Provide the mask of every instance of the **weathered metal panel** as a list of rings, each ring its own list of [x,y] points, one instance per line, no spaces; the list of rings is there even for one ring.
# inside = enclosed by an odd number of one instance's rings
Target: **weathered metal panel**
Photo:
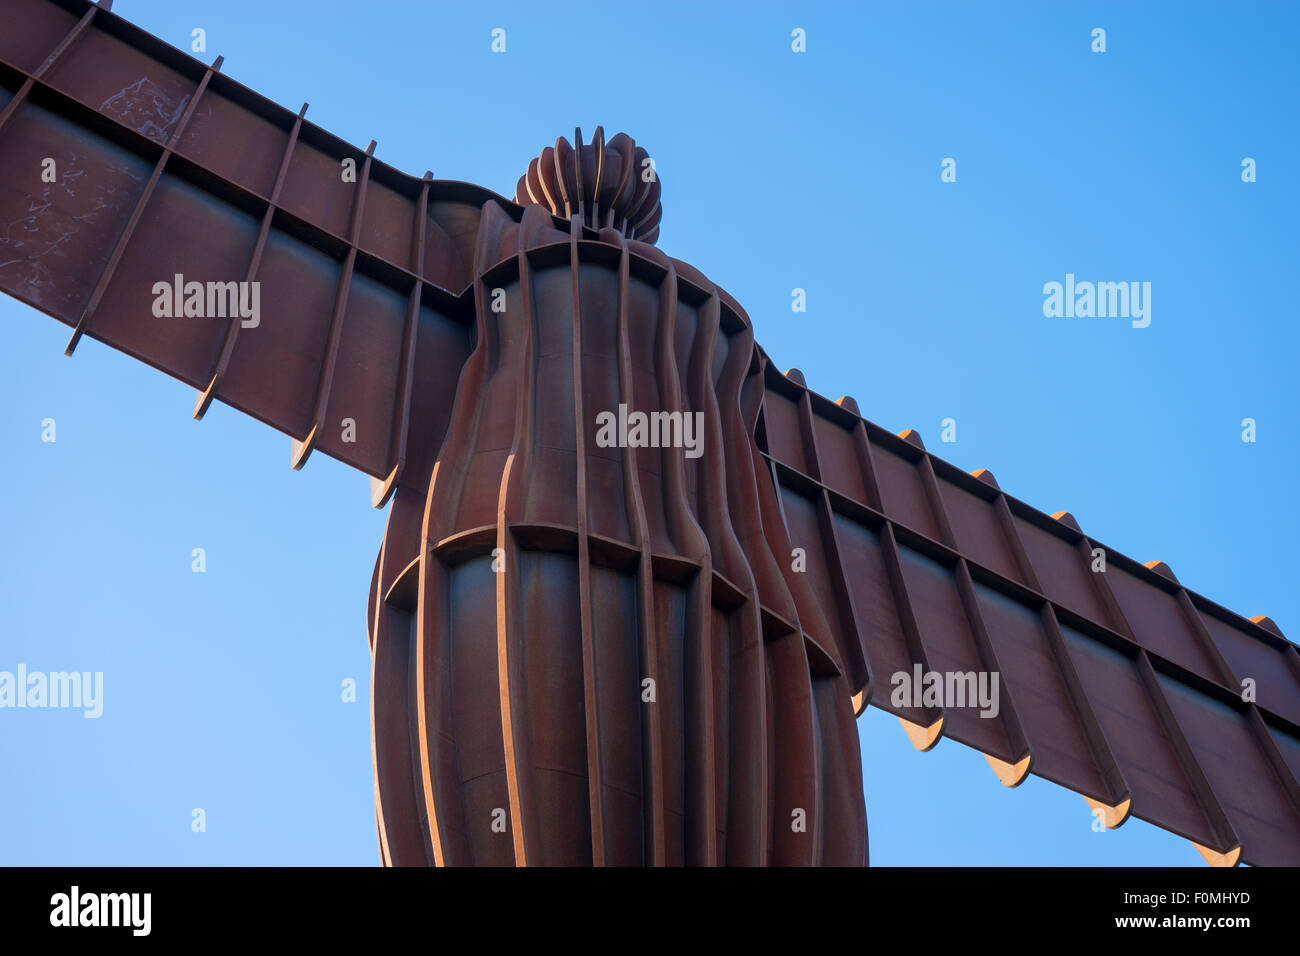
[[[1118,821],[1128,812],[1187,837],[1225,859],[1264,863],[1300,863],[1300,810],[1296,780],[1300,671],[1295,649],[1266,621],[1246,620],[1181,587],[1165,564],[1144,566],[1084,536],[1069,515],[1048,516],[1005,494],[986,471],[969,476],[925,451],[913,432],[896,437],[859,418],[852,399],[835,403],[807,389],[797,370],[781,377],[767,366],[763,399],[753,418],[754,434],[772,463],[802,475],[798,490],[776,481],[787,519],[819,485],[829,493],[846,578],[859,613],[874,689],[869,701],[932,733],[913,733],[918,745],[932,746],[935,730],[989,754],[1005,783],[1019,782],[1025,769],[1067,786],[1103,806]],[[900,708],[889,699],[892,677],[919,667],[944,673],[999,672],[1003,710],[996,719],[979,717],[971,708]],[[786,521],[790,544],[820,554],[829,542],[824,531],[807,521]],[[885,585],[895,538],[901,579]],[[807,401],[812,427],[801,424],[795,410]],[[864,428],[869,443],[844,440]],[[966,573],[974,582],[962,598]],[[1242,693],[1247,677],[1255,696]]]

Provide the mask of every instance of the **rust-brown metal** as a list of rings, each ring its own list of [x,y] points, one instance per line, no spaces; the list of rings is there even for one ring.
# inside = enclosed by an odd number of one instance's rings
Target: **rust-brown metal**
[[[868,854],[855,716],[870,702],[896,715],[922,750],[946,735],[980,750],[1008,786],[1032,772],[1081,793],[1109,826],[1134,815],[1189,838],[1212,863],[1300,864],[1300,656],[1267,617],[1247,620],[1182,587],[1165,564],[1142,565],[1091,540],[1065,512],[1049,517],[1003,492],[987,470],[970,475],[927,453],[915,431],[896,436],[863,419],[851,397],[832,402],[769,363],[741,306],[694,268],[657,250],[661,186],[645,151],[626,136],[561,139],[529,164],[512,202],[475,185],[407,176],[286,110],[85,0],[0,0],[0,223],[0,288],[74,328],[69,352],[83,334],[129,353],[197,389],[196,418],[217,398],[292,436],[294,468],[316,449],[371,475],[374,505],[392,504],[369,599],[376,810],[382,859],[389,864],[861,864]],[[260,282],[262,320],[155,317],[153,287],[178,275],[195,280]],[[596,417],[620,408],[701,416],[700,455],[681,447],[606,447]],[[999,714],[932,701],[891,701],[892,674],[999,673]],[[45,157],[63,171],[55,183],[39,182]]]

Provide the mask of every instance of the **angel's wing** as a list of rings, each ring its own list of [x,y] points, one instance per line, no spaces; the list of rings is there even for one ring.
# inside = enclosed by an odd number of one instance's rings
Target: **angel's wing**
[[[926,452],[915,431],[894,435],[861,418],[851,397],[834,402],[809,390],[797,370],[782,375],[761,355],[745,401],[791,546],[806,551],[807,574],[790,574],[800,622],[849,678],[862,709],[868,702],[897,715],[921,750],[947,735],[984,753],[1002,782],[1015,786],[1029,771],[1082,794],[1111,827],[1131,814],[1192,840],[1211,862],[1300,865],[1300,655],[1267,617],[1245,619],[1182,586],[1161,561],[1142,565],[1086,536],[1069,513],[1047,516],[1002,491],[987,470],[970,475]],[[967,692],[966,706],[944,706],[903,694],[930,672],[999,674],[997,715],[982,717],[974,685],[945,682],[946,689]]]
[[[461,367],[470,349],[473,306],[469,272],[482,204],[497,201],[517,218],[517,207],[477,186],[405,175],[338,139],[296,115],[220,74],[220,58],[209,67],[86,0],[0,0],[0,289],[73,327],[69,355],[83,335],[99,339],[197,388],[196,418],[217,398],[292,436],[294,468],[315,448],[372,475],[377,505],[387,497],[409,459],[427,464],[443,429]]]

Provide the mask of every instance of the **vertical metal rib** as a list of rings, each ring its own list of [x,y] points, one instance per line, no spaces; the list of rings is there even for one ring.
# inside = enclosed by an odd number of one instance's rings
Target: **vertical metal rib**
[[[575,216],[570,222],[570,266],[573,313],[572,332],[572,395],[575,425],[576,487],[576,523],[578,554],[579,617],[583,675],[583,684],[592,864],[598,866],[605,865],[604,787],[600,748],[600,689],[597,685],[598,670],[593,637],[591,587],[591,563],[589,545],[589,513],[588,466],[586,450],[586,413],[584,404],[581,284],[578,244],[582,231],[581,219]]]
[[[643,679],[652,678],[658,688],[663,676],[659,671],[660,653],[654,610],[654,587],[650,535],[638,470],[636,449],[628,446],[624,451],[624,466],[627,490],[631,506],[629,515],[633,539],[640,552],[637,575],[639,647]],[[646,857],[651,865],[666,864],[664,742],[660,709],[657,703],[642,703],[643,775],[642,796]],[[626,241],[620,241],[618,347],[621,401],[631,409],[635,406],[629,334],[630,262]]]
[[[853,414],[855,419],[851,432],[851,444],[864,482],[868,505],[878,512],[883,513],[883,505],[875,466],[870,449],[865,422],[862,418],[858,404],[853,397],[845,395],[835,403]],[[866,655],[864,642],[864,664],[867,668],[867,681],[860,691],[853,695],[852,701],[855,717],[861,715],[869,704],[874,694],[874,677],[871,673],[869,659]]]
[[[792,369],[786,375],[800,386],[800,396],[798,402],[797,413],[799,425],[799,437],[804,459],[808,467],[810,476],[819,483],[823,482],[820,457],[818,450],[812,414],[810,393],[802,373]]]
[[[798,409],[800,438],[810,473],[819,486],[815,508],[823,549],[827,558],[827,573],[837,603],[834,609],[839,627],[832,626],[833,633],[826,636],[834,644],[836,635],[840,635],[839,647],[846,678],[851,685],[866,687],[870,682],[864,651],[864,635],[847,576],[838,534],[835,527],[834,512],[826,486],[812,408],[811,395],[800,373],[801,394]]]
[[[1006,735],[1012,758],[1009,764],[991,755],[985,755],[1001,781],[1008,786],[1017,786],[1029,771],[1032,755],[1008,682],[1002,679],[999,684],[999,719]],[[955,577],[961,602],[970,626],[981,662],[986,671],[1002,673],[975,590],[966,557],[958,557],[955,569]],[[960,553],[929,453],[923,453],[918,467],[933,516],[944,544]]]
[[[869,498],[867,504],[876,511],[883,514],[884,510],[877,473],[871,450],[871,444],[868,437],[865,422],[861,417],[856,400],[848,396],[843,396],[837,403],[855,415],[857,419],[852,430],[852,442]]]
[[[500,704],[500,731],[506,769],[506,788],[510,802],[510,832],[517,866],[528,866],[528,846],[524,838],[524,810],[520,792],[520,753],[516,746],[515,717],[511,692],[511,630],[515,624],[508,576],[515,573],[509,569],[519,567],[519,550],[513,547],[513,540],[506,516],[506,503],[510,494],[510,483],[519,451],[516,446],[508,456],[500,478],[500,491],[497,501],[497,547],[506,562],[506,574],[497,574],[497,691]]]
[[[1300,652],[1298,652],[1294,644],[1288,643],[1285,650],[1287,658],[1295,674],[1300,678]],[[1258,623],[1260,618],[1251,618],[1252,621]],[[1275,631],[1280,637],[1282,632]]]
[[[1000,527],[1012,553],[1016,564],[1024,582],[1032,589],[1042,595],[1043,590],[1015,524],[1014,518],[1010,510],[1005,494],[999,488],[994,500],[994,507]]]
[[[891,520],[885,520],[880,537],[881,548],[902,630],[905,640],[914,663],[920,663],[924,672],[929,672],[931,668],[922,642],[902,568],[901,556]],[[927,750],[937,742],[942,732],[945,716],[944,709],[922,705],[922,709],[931,723],[923,728],[900,717],[900,721],[914,746],[921,750]]]
[[[536,313],[532,299],[532,268],[526,252],[530,230],[526,218],[519,227],[517,256],[521,298],[520,333],[521,376],[516,383],[515,425],[511,448],[502,470],[496,517],[496,545],[505,561],[505,572],[496,575],[496,600],[498,689],[502,727],[502,738],[515,865],[528,866],[532,812],[535,805],[524,793],[532,790],[527,774],[532,771],[525,758],[527,726],[527,682],[517,679],[513,669],[519,665],[510,651],[519,641],[522,622],[516,605],[518,597],[514,581],[520,565],[519,555],[510,526],[509,511],[516,495],[525,448],[525,438],[532,430],[532,394],[535,371],[533,335]]]
[[[1072,707],[1079,719],[1096,768],[1109,791],[1103,806],[1105,826],[1112,829],[1123,823],[1131,810],[1132,789],[1124,775],[1103,730],[1072,660],[1051,601],[1044,604],[1040,613],[1050,652],[1067,689]],[[1085,796],[1085,800],[1095,809],[1099,809],[1099,803]]]
[[[434,505],[442,488],[440,482],[440,463],[435,462],[429,482],[421,528],[418,587],[414,650],[413,657],[418,767],[420,772],[421,815],[427,822],[431,855],[435,866],[472,862],[467,855],[459,859],[449,847],[445,832],[449,829],[464,839],[465,823],[463,810],[456,814],[459,802],[453,800],[454,808],[445,807],[441,793],[438,755],[432,748],[446,745],[434,736],[442,706],[440,688],[429,686],[430,659],[440,664],[444,661],[443,648],[447,639],[442,575],[443,570],[431,547],[436,542],[430,539]],[[476,295],[481,296],[482,280],[476,280]]]
[[[286,180],[291,161],[308,105],[305,101],[292,126],[262,221],[245,276],[246,283],[254,281],[258,272],[282,188]],[[231,316],[220,352],[206,389],[198,396],[193,416],[197,420],[202,419],[214,398],[218,396],[221,383],[227,371],[241,323],[237,316]]]
[[[348,241],[349,247],[341,272],[330,324],[326,351],[318,378],[312,421],[306,437],[301,441],[293,440],[291,462],[294,471],[301,469],[314,448],[324,424],[338,356],[338,350],[357,253],[366,192],[376,143],[373,139],[367,148],[353,203]]]
[[[1300,784],[1295,773],[1287,763],[1261,714],[1257,703],[1251,702],[1249,707],[1248,718],[1261,749],[1279,781],[1286,797],[1294,812],[1300,817]]]
[[[1193,603],[1187,590],[1180,583],[1177,589],[1176,598],[1184,617],[1202,649],[1213,664],[1225,686],[1239,690],[1237,679],[1232,669],[1213,640]]]
[[[1179,764],[1205,817],[1221,846],[1209,848],[1234,858],[1240,851],[1240,841],[1217,798],[1177,720],[1159,683],[1155,670],[1145,649],[1138,651],[1138,667],[1142,682],[1172,745]]]
[[[1261,726],[1271,745],[1266,751],[1297,813],[1300,814],[1300,779],[1297,779],[1297,774],[1283,758],[1275,740],[1265,724],[1258,704],[1253,704],[1250,711],[1252,723]],[[1265,615],[1251,616],[1250,621],[1278,638],[1286,640],[1281,631],[1273,621]],[[1300,678],[1300,653],[1297,653],[1296,645],[1287,640],[1284,650],[1284,655],[1294,673]]]
[[[767,682],[772,704],[766,729],[776,764],[783,770],[769,777],[768,783],[772,804],[771,854],[767,862],[776,865],[817,865],[822,854],[823,762],[818,736],[820,731],[812,681],[812,668],[808,653],[809,635],[800,617],[799,600],[794,591],[803,584],[784,557],[776,563],[777,575],[771,582],[785,602],[785,619],[778,619],[773,633],[765,635],[769,640]],[[773,555],[790,555],[791,544],[775,461],[764,457],[755,442],[752,446],[756,472],[767,472],[757,479],[758,521],[765,544]],[[759,355],[753,413],[754,430],[766,417],[766,359]],[[791,821],[793,813],[804,810],[806,830],[794,831]],[[794,369],[787,377],[802,385],[802,378]]]
[[[991,755],[985,755],[1002,782],[1008,786],[1017,786],[1029,771],[1032,760],[1032,752],[1015,704],[1009,683],[998,661],[974,587],[967,560],[961,556],[957,562],[955,574],[961,601],[970,625],[981,661],[986,671],[998,673],[1004,678],[999,681],[999,719],[1006,735],[1012,758],[1009,764]]]
[[[1058,513],[1057,517],[1060,521],[1060,514],[1069,520],[1063,522],[1067,527],[1071,527],[1079,532],[1079,541],[1076,548],[1088,569],[1088,574],[1094,583],[1095,589],[1111,619],[1111,627],[1136,646],[1137,642],[1135,635],[1114,594],[1104,573],[1092,571],[1092,551],[1095,545],[1081,530],[1074,518],[1066,513]]]
[[[828,570],[838,606],[838,615],[843,631],[843,649],[845,656],[846,678],[853,687],[861,687],[863,700],[869,699],[873,688],[869,665],[865,655],[865,643],[866,635],[848,577],[843,548],[836,525],[835,514],[827,489],[823,486],[817,494],[817,516],[828,557]]]
[[[565,178],[563,165],[563,157],[561,151],[561,144],[567,145],[562,137],[556,143],[552,156],[556,185],[561,198],[564,218],[569,218],[574,214]]]
[[[577,216],[580,230],[585,218],[584,185],[582,157],[583,143],[580,128],[575,127],[574,151],[573,155],[575,174],[576,196],[576,208],[570,212],[570,218]]]
[[[741,397],[754,351],[752,330],[746,323],[734,337],[715,390],[706,374],[704,397],[719,424],[719,462],[705,472],[710,508],[702,517],[712,522],[725,546],[722,553],[732,556],[744,602],[736,612],[741,632],[738,646],[728,641],[732,693],[729,744],[726,863],[742,865],[764,865],[770,858],[772,843],[770,757],[766,736],[771,711],[766,691],[767,658],[755,562],[773,558],[762,550],[747,554],[741,541],[761,540],[761,533],[755,529],[758,511],[754,463],[757,453],[742,412]],[[737,463],[735,467],[723,468],[721,458]]]
[[[1088,566],[1088,571],[1107,610],[1113,619],[1114,629],[1137,648],[1137,668],[1143,688],[1171,745],[1175,758],[1191,789],[1192,795],[1221,846],[1211,849],[1235,859],[1240,850],[1240,842],[1217,799],[1160,686],[1147,650],[1138,642],[1134,631],[1123,612],[1104,573],[1091,571],[1093,542],[1084,535],[1073,517],[1061,513],[1057,518],[1080,535],[1078,551]]]
[[[757,366],[746,380],[752,389],[747,396],[742,392],[741,400],[749,406],[746,417],[749,424],[749,449],[753,464],[755,512],[751,524],[758,533],[756,537],[745,542],[747,546],[773,558],[764,568],[760,560],[759,597],[763,607],[776,619],[766,622],[778,631],[782,629],[800,630],[798,607],[788,576],[791,571],[788,556],[791,551],[774,469],[770,456],[764,454],[755,438],[759,430],[766,427],[766,392],[767,360],[756,351]],[[771,638],[775,635],[765,627],[765,637]]]
[[[401,480],[405,467],[409,433],[422,292],[424,287],[423,270],[428,203],[432,172],[426,170],[417,206],[412,244],[412,270],[417,277],[409,296],[408,311],[401,352],[399,379],[395,396],[395,420],[390,437],[389,459],[394,464],[385,480],[378,482],[372,478],[372,506],[382,508]]]
[[[1255,701],[1245,701],[1248,721],[1254,741],[1279,780],[1285,798],[1295,811],[1300,815],[1300,786],[1285,761],[1266,725]],[[1239,693],[1241,688],[1238,678],[1213,639],[1186,589],[1179,582],[1177,598],[1185,617],[1202,647],[1221,674],[1226,685]]]
[[[960,553],[941,493],[931,459],[927,452],[922,451],[917,467],[930,509],[943,542],[955,551]]]
[[[409,691],[410,617],[391,608],[381,598],[377,606],[373,637],[371,688],[371,739],[375,809],[381,852],[386,865],[426,865],[435,862],[430,850],[426,820],[420,810],[414,758],[414,718]]]
[[[224,57],[218,56],[205,72],[176,126],[163,147],[152,174],[138,200],[102,271],[84,310],[65,349],[65,355],[71,356],[86,330],[138,224],[153,192],[161,178],[167,161],[174,151],[173,145],[181,140],[185,129],[212,77],[221,67]]]
[[[684,451],[673,449],[662,454],[666,513],[678,548],[698,568],[688,591],[689,608],[683,647],[686,706],[685,772],[687,829],[684,859],[688,865],[716,865],[719,860],[717,734],[714,694],[715,673],[712,610],[713,567],[709,543],[688,501]],[[680,410],[684,416],[694,414],[683,388],[675,348],[678,290],[677,272],[670,260],[667,273],[659,289],[660,310],[656,332],[656,359],[665,393],[660,396],[665,409]],[[720,326],[720,303],[715,289],[708,289],[709,298],[698,314],[705,346],[693,350],[693,368],[698,379],[694,391],[699,394],[708,386],[707,377],[712,365],[712,351]]]
[[[1072,660],[1052,602],[1047,599],[1039,611],[1050,652],[1069,694],[1071,706],[1078,717],[1095,766],[1109,791],[1105,803],[1084,796],[1094,810],[1103,810],[1103,825],[1113,829],[1123,823],[1131,811],[1132,791],[1115,757]],[[1001,525],[1026,584],[1041,594],[1041,586],[1004,494],[999,489],[995,502]],[[1081,547],[1090,560],[1090,556],[1080,531]]]
[[[596,163],[596,171],[591,212],[588,218],[591,228],[599,229],[605,224],[600,221],[600,201],[605,175],[605,140],[603,127],[597,125],[593,137],[593,147],[595,151]]]

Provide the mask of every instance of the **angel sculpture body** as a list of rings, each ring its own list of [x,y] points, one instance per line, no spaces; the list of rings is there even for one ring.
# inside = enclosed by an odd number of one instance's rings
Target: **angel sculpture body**
[[[1267,617],[1243,618],[1184,588],[1163,562],[1138,563],[1086,536],[1068,512],[1049,516],[1004,493],[986,470],[969,474],[926,452],[915,431],[895,435],[862,419],[852,398],[831,401],[769,363],[741,306],[694,268],[657,250],[660,184],[649,157],[626,136],[558,142],[530,164],[512,202],[476,185],[407,176],[288,111],[238,84],[87,0],[0,0],[0,289],[73,327],[67,354],[86,336],[126,352],[195,387],[197,419],[218,399],[290,435],[295,469],[319,450],[372,476],[372,504],[392,506],[369,592],[373,757],[380,852],[385,864],[865,864],[867,832],[855,715],[870,702],[895,715],[921,750],[947,736],[980,750],[1006,786],[1035,773],[1082,794],[1107,827],[1136,815],[1190,839],[1211,863],[1300,863],[1300,656]],[[888,685],[911,674],[998,688],[996,703],[888,692]]]
[[[791,548],[763,525],[780,519],[768,476],[742,405],[744,382],[762,370],[745,312],[697,271],[654,248],[660,212],[658,177],[638,175],[647,154],[622,133],[606,144],[599,128],[591,146],[560,141],[532,162],[518,189],[519,222],[493,202],[481,210],[473,263],[476,332],[427,489],[398,490],[372,594],[376,774],[381,842],[388,862],[581,864],[866,863],[867,836],[849,668],[811,598],[804,611],[818,621],[799,629],[796,603],[786,576]],[[598,440],[597,419],[620,409],[651,415],[652,424],[701,420],[700,446],[688,450],[668,431],[616,443]]]

